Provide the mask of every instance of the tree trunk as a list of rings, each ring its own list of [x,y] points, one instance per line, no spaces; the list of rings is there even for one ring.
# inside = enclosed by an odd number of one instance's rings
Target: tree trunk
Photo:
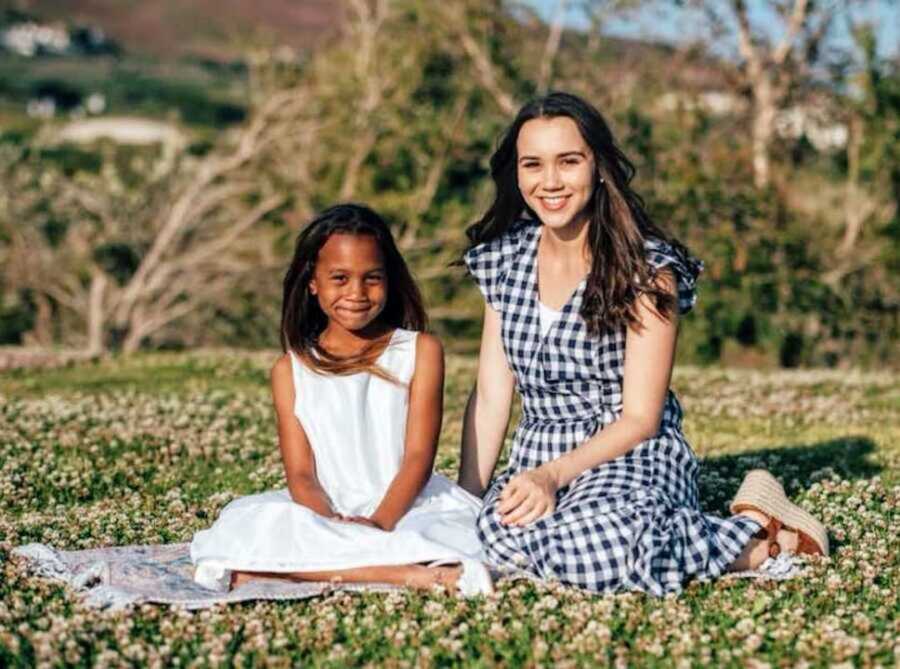
[[[752,161],[755,186],[760,189],[768,187],[771,182],[771,150],[774,134],[774,127],[777,110],[771,84],[767,81],[763,81],[754,86],[754,115],[752,127]]]
[[[145,316],[144,311],[141,305],[137,305],[126,324],[126,333],[122,345],[122,352],[128,354],[134,353],[138,351],[145,334],[145,330],[144,326]]]
[[[52,308],[50,301],[45,294],[35,291],[34,296],[36,310],[34,326],[30,332],[26,333],[25,338],[25,344],[35,344],[41,347],[50,347],[53,343]]]
[[[838,249],[838,256],[847,256],[853,248],[860,234],[865,214],[864,209],[861,205],[861,195],[859,182],[860,162],[860,151],[863,133],[863,125],[859,114],[853,114],[849,123],[849,135],[847,147],[847,153],[848,169],[844,204],[845,214],[845,227],[843,239]]]
[[[106,276],[100,271],[95,269],[92,276],[89,295],[87,326],[87,353],[92,356],[98,356],[105,350],[104,339],[104,319],[103,300],[107,282]]]

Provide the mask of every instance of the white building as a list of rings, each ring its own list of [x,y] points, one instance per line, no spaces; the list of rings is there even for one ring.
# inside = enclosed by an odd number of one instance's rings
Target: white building
[[[71,47],[71,41],[68,31],[63,27],[39,24],[32,22],[26,22],[13,25],[0,33],[0,44],[9,51],[27,57],[33,57],[40,51],[58,54],[64,53]]]
[[[171,124],[151,119],[136,117],[100,117],[75,120],[62,127],[55,135],[55,141],[88,144],[102,140],[107,140],[126,145],[144,145],[161,144],[167,147],[180,148],[187,144],[187,136],[178,128]]]

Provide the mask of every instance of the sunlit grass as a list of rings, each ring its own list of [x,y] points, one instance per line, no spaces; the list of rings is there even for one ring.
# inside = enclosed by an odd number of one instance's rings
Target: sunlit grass
[[[75,594],[54,583],[29,576],[22,563],[8,559],[13,546],[37,540],[66,550],[122,544],[186,541],[234,497],[283,485],[266,377],[276,353],[245,354],[223,351],[195,354],[152,354],[50,370],[9,373],[0,377],[0,666],[137,664],[150,666],[252,664],[344,666],[358,664],[401,666],[463,664],[497,665],[742,666],[890,666],[900,660],[897,625],[900,540],[900,466],[900,382],[889,373],[811,371],[763,373],[685,368],[676,371],[674,383],[686,412],[685,431],[704,463],[700,482],[704,508],[721,512],[747,469],[763,465],[777,474],[802,505],[826,520],[837,549],[831,559],[812,562],[808,576],[779,584],[741,581],[691,584],[683,595],[659,600],[633,594],[598,597],[553,585],[505,582],[494,600],[461,601],[443,594],[333,595],[312,601],[251,603],[192,613],[149,605],[126,613],[104,613],[83,607]],[[456,473],[462,410],[476,365],[472,357],[449,357],[445,425],[437,463],[441,472]]]

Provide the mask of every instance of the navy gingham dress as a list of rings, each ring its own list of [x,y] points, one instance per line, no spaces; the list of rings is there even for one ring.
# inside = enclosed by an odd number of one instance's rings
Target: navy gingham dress
[[[682,409],[671,390],[667,395],[659,433],[624,455],[585,472],[557,492],[555,512],[523,528],[500,525],[497,510],[498,495],[513,475],[557,458],[582,443],[621,415],[625,341],[625,329],[591,336],[579,314],[585,282],[576,289],[546,337],[540,332],[536,260],[541,224],[522,219],[500,237],[472,248],[463,256],[470,273],[502,322],[502,342],[522,400],[523,415],[514,435],[508,468],[489,486],[478,521],[478,532],[491,565],[503,571],[521,571],[598,592],[637,590],[659,596],[681,590],[687,579],[719,576],[740,553],[760,526],[742,515],[724,519],[700,512],[697,483],[698,462],[681,431]],[[679,312],[687,312],[695,303],[695,281],[703,265],[660,240],[646,241],[646,260],[656,268],[669,267],[677,277]]]

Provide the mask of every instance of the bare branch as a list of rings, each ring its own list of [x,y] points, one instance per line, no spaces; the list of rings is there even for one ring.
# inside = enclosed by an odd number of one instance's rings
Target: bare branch
[[[201,246],[192,253],[187,253],[160,267],[159,271],[147,287],[157,290],[168,281],[173,273],[181,271],[189,271],[190,269],[222,254],[234,244],[238,238],[265,216],[285,203],[288,198],[282,194],[273,194],[264,199],[228,228],[227,232],[219,237],[214,241]]]
[[[539,73],[537,83],[537,90],[543,94],[548,90],[551,81],[553,65],[561,40],[563,25],[567,8],[567,0],[557,0],[542,58],[539,67]]]
[[[795,0],[787,28],[781,41],[773,51],[771,58],[774,65],[781,66],[791,51],[796,40],[806,21],[808,6],[808,0]]]
[[[468,89],[458,97],[451,116],[450,130],[443,142],[439,151],[432,161],[423,186],[415,195],[415,199],[405,232],[400,242],[401,248],[406,248],[415,244],[423,213],[429,208],[434,198],[444,172],[448,155],[451,147],[456,144],[468,104],[469,98]]]
[[[512,116],[517,110],[518,105],[510,94],[506,92],[500,84],[494,66],[486,52],[470,32],[464,6],[457,2],[444,2],[440,4],[447,15],[447,23],[455,29],[461,45],[474,66],[476,75],[480,84],[492,97],[497,105],[504,114]]]
[[[344,175],[339,192],[339,199],[348,200],[354,196],[361,168],[375,144],[377,136],[371,122],[371,117],[383,101],[383,90],[386,84],[384,70],[377,67],[377,40],[379,31],[387,16],[387,1],[378,0],[374,8],[370,8],[365,0],[348,0],[357,17],[356,30],[358,37],[358,48],[356,52],[356,76],[365,93],[359,110],[355,118],[358,135],[352,143],[352,150],[346,164]]]
[[[764,69],[762,58],[754,44],[751,25],[744,0],[732,0],[732,7],[738,26],[738,46],[741,56],[747,61],[748,71],[752,79],[757,79],[762,76]]]

